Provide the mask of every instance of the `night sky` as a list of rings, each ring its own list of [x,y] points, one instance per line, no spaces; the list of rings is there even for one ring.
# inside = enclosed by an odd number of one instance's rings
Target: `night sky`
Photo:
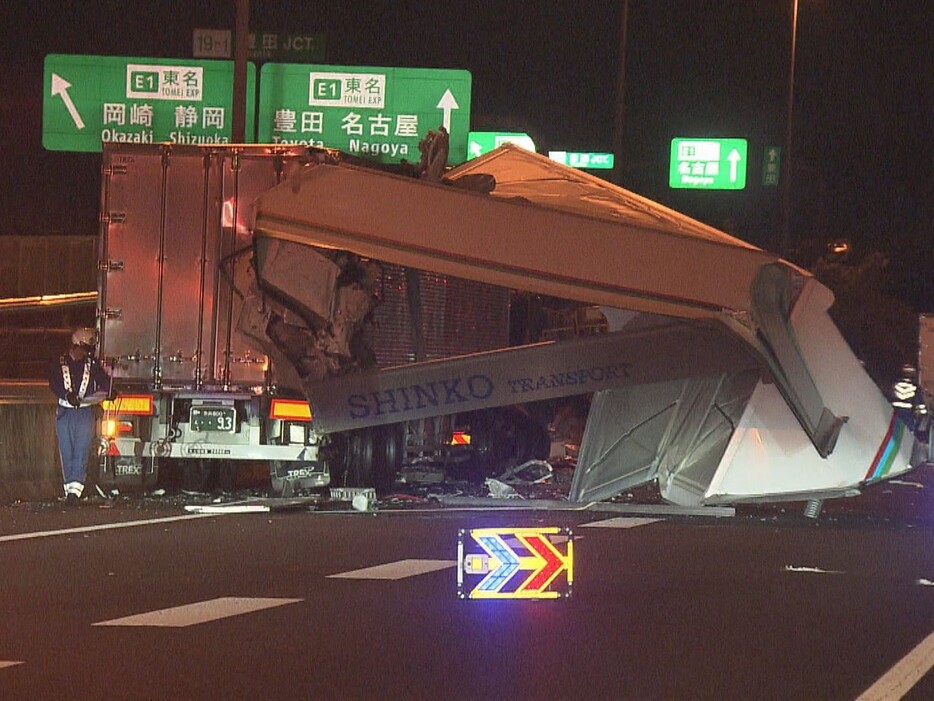
[[[630,0],[622,185],[772,251],[779,247],[780,189],[761,186],[764,147],[784,144],[793,0]],[[799,0],[793,133],[792,234],[797,242],[850,238],[858,250],[911,248],[934,263],[934,88],[934,3],[927,0]],[[621,1],[465,2],[394,0],[251,1],[251,29],[323,33],[327,44],[326,63],[466,69],[473,75],[472,129],[529,132],[541,150],[612,151]],[[4,38],[0,45],[0,166],[0,234],[96,234],[100,154],[50,153],[41,147],[43,56],[54,53],[191,58],[194,28],[233,28],[234,0],[207,2],[6,0],[0,9]],[[669,147],[675,136],[747,138],[749,145],[748,187],[742,192],[673,190],[668,187]]]

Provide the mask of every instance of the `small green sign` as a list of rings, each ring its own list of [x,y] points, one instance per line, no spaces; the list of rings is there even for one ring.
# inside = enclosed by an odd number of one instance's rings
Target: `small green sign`
[[[670,188],[695,189],[741,190],[745,188],[746,181],[747,143],[746,139],[712,139],[674,138],[671,143],[671,156],[669,176]]]
[[[578,152],[556,151],[549,151],[548,155],[550,159],[570,167],[582,169],[612,169],[614,166],[614,153],[608,153]]]
[[[146,143],[170,142],[192,144],[227,143],[231,142],[234,63],[227,61],[163,59],[51,54],[45,57],[42,126],[42,144],[47,150],[62,151],[99,152],[103,142]],[[248,64],[247,89],[247,105],[253,105],[255,92],[255,65]],[[246,134],[253,134],[254,113],[252,109],[246,109]]]
[[[421,156],[417,144],[428,132],[443,126],[449,133],[449,164],[466,161],[471,99],[471,74],[466,70],[284,64],[268,63],[261,68],[258,132],[259,142],[330,147],[384,163],[417,162]]]
[[[536,149],[534,142],[528,134],[512,132],[494,132],[470,131],[468,137],[468,159],[476,158],[501,146],[506,143],[510,143],[535,153]]]
[[[766,187],[773,187],[778,185],[780,176],[781,147],[773,145],[765,148],[763,160],[762,184]]]
[[[325,34],[317,33],[261,31],[249,33],[248,46],[248,60],[262,62],[274,60],[289,62],[319,62],[325,60]],[[203,58],[232,58],[233,37],[230,29],[195,29],[193,33],[193,56]]]

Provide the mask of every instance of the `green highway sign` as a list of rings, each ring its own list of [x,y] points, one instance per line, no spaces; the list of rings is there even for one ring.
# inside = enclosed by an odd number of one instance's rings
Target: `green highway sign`
[[[506,143],[510,143],[535,153],[536,149],[534,142],[528,134],[512,132],[502,132],[470,131],[468,137],[467,159],[472,159],[491,151]]]
[[[449,133],[449,164],[466,161],[471,99],[471,74],[464,70],[285,64],[267,63],[261,69],[258,126],[258,140],[264,143],[295,144],[329,147],[385,163],[419,162],[418,142],[429,132],[443,126]]]
[[[671,143],[671,157],[669,175],[670,188],[701,189],[738,190],[744,189],[746,182],[747,145],[746,139],[674,138]]]
[[[548,157],[552,160],[570,167],[582,169],[612,169],[614,166],[614,153],[606,153],[572,152],[562,151],[548,151]]]
[[[780,146],[771,145],[766,147],[764,152],[762,182],[763,186],[770,187],[777,186],[779,182],[781,154],[782,150]]]
[[[163,59],[51,54],[45,57],[42,126],[42,144],[47,150],[64,151],[99,152],[103,142],[151,143],[166,142],[198,144],[230,142],[232,122],[233,63],[228,61]],[[255,66],[248,63],[247,104],[253,104],[255,92]],[[246,134],[253,134],[254,113],[252,109],[246,109]]]

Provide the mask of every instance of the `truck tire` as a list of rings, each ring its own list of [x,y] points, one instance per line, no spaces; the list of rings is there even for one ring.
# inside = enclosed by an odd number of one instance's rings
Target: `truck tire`
[[[324,463],[328,472],[331,485],[337,487],[347,486],[346,480],[349,463],[349,442],[347,434],[341,433],[334,433],[324,436],[318,450],[319,460]]]
[[[391,424],[375,428],[374,449],[374,485],[378,492],[387,492],[391,490],[395,483],[396,476],[402,465],[405,449],[405,424]]]
[[[348,456],[349,460],[346,474],[345,483],[348,487],[375,487],[374,465],[375,431],[368,428],[350,432]]]

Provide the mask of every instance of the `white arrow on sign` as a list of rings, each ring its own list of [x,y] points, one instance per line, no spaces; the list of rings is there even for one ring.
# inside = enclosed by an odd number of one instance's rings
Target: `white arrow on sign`
[[[737,179],[737,164],[741,157],[737,149],[733,149],[728,155],[727,159],[730,161],[730,182],[735,182]]]
[[[446,131],[450,133],[450,128],[451,114],[452,110],[459,109],[459,106],[450,90],[447,88],[436,107],[443,111],[443,125]]]
[[[55,73],[51,74],[51,96],[60,96],[78,130],[83,129],[85,125],[77,109],[68,93],[71,84]]]
[[[472,157],[479,157],[483,152],[482,146],[479,142],[475,141],[469,141],[469,152]]]

